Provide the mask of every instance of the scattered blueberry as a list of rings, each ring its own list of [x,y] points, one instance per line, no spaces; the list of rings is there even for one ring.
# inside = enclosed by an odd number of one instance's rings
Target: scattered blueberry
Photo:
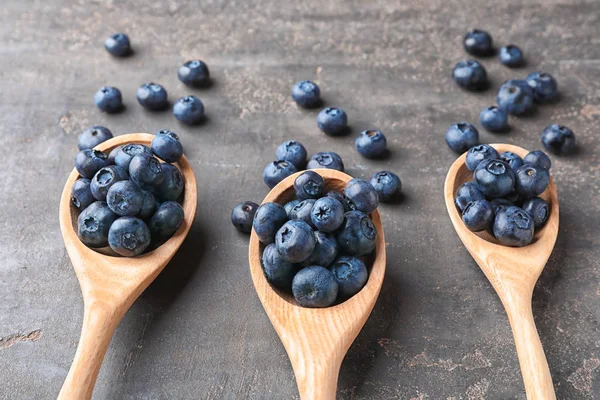
[[[519,168],[515,174],[515,189],[519,194],[525,198],[536,196],[542,193],[547,187],[550,181],[549,174],[547,170],[539,166],[529,164],[525,164]]]
[[[460,211],[462,213],[470,202],[481,200],[485,200],[485,196],[479,187],[475,182],[466,182],[459,187],[456,193],[455,204]]]
[[[174,201],[166,201],[160,205],[150,219],[148,226],[149,227],[153,242],[158,243],[164,242],[174,235],[181,225],[184,218],[184,211],[180,204]]]
[[[142,190],[143,196],[143,200],[142,207],[137,217],[145,221],[149,219],[154,213],[157,207],[157,203],[155,197],[150,191]]]
[[[515,175],[509,165],[503,161],[499,160],[489,159],[483,161],[478,165],[473,174],[474,180],[481,192],[488,197],[501,197],[508,194],[513,190],[515,182]]]
[[[292,281],[296,272],[296,267],[291,263],[282,259],[276,247],[276,243],[271,243],[265,247],[262,257],[262,265],[265,276],[268,282],[282,290],[287,290],[291,287]]]
[[[100,201],[96,201],[83,210],[79,215],[78,220],[78,237],[87,247],[96,248],[104,247],[108,245],[108,235],[110,226],[118,217],[109,208],[105,202]]]
[[[533,219],[525,211],[518,207],[514,206],[510,206],[499,210],[495,218],[493,230],[494,235],[503,245],[517,247],[525,246],[531,243],[534,233],[534,226]]]
[[[295,84],[292,90],[292,97],[295,102],[299,105],[306,108],[313,108],[319,106],[321,103],[320,94],[320,90],[318,86],[313,82],[309,80],[303,80]]]
[[[151,238],[148,226],[140,219],[133,217],[120,217],[110,227],[108,238],[109,245],[113,251],[123,256],[130,257],[134,257],[142,253],[149,246]]]
[[[526,200],[523,205],[523,210],[529,214],[533,218],[535,229],[543,227],[546,223],[550,213],[549,205],[544,199],[537,197],[533,197]]]
[[[278,252],[283,260],[293,263],[299,263],[307,259],[313,251],[315,246],[315,240],[312,227],[302,220],[296,220],[287,221],[276,233],[275,240]]]
[[[307,153],[306,149],[301,143],[294,140],[290,140],[283,143],[277,148],[276,153],[276,158],[279,160],[285,160],[291,162],[295,166],[297,170],[303,169],[306,163]]]
[[[387,142],[386,138],[384,134],[377,130],[367,130],[360,133],[355,142],[355,146],[357,151],[363,156],[367,158],[375,158],[380,157],[386,153],[387,147]]]
[[[267,244],[274,242],[276,233],[279,229],[288,219],[285,209],[279,204],[271,202],[261,204],[255,214],[253,222],[253,228],[259,239],[262,243]]]
[[[138,185],[129,180],[122,180],[113,184],[108,191],[106,197],[109,208],[116,214],[120,216],[135,216],[141,211],[144,199],[142,191]]]
[[[400,178],[394,173],[390,171],[381,171],[373,174],[370,179],[370,183],[373,187],[377,193],[379,201],[383,202],[387,202],[391,201],[401,192],[402,186]]]
[[[467,153],[466,160],[466,164],[468,169],[472,171],[476,169],[480,162],[490,159],[499,159],[499,154],[495,149],[489,145],[485,144],[482,144],[471,147]]]
[[[378,200],[378,195],[373,186],[368,182],[359,178],[355,178],[347,182],[344,192],[344,195],[348,201],[351,209],[360,211],[366,214],[373,212],[377,208],[379,199]]]
[[[312,156],[307,165],[307,169],[313,169],[322,168],[338,170],[343,172],[345,167],[341,158],[337,153],[333,152],[319,152]]]
[[[108,113],[114,113],[119,111],[123,108],[122,97],[120,90],[114,87],[106,86],[99,89],[94,96],[94,100],[97,107],[102,111]]]
[[[523,158],[524,164],[529,164],[539,166],[549,171],[551,167],[551,160],[543,151],[539,150],[535,150],[530,152]]]
[[[458,62],[455,66],[452,73],[453,78],[457,85],[468,90],[477,90],[486,89],[488,82],[487,73],[484,67],[477,61],[470,59],[469,60]]]
[[[512,45],[508,45],[501,48],[499,54],[499,58],[501,63],[506,66],[511,67],[519,67],[524,65],[524,58],[522,50],[518,46]]]
[[[196,97],[191,95],[180,98],[174,105],[173,108],[173,113],[176,119],[184,123],[189,125],[193,125],[200,122],[205,119],[204,112],[204,106],[202,102]]]
[[[461,154],[468,150],[479,143],[479,133],[473,125],[467,122],[459,122],[461,123],[454,124],[449,127],[445,135],[445,139],[449,147],[454,151]]]
[[[298,219],[302,220],[312,227],[314,227],[311,216],[312,214],[312,209],[316,201],[315,199],[307,199],[303,200],[292,208],[289,214],[289,219],[293,220]]]
[[[314,171],[309,170],[304,172],[297,177],[294,182],[294,189],[298,200],[312,199],[316,199],[320,198],[323,194],[325,183],[322,177]]]
[[[126,171],[117,165],[108,165],[108,166],[101,168],[94,176],[91,182],[90,188],[93,195],[96,200],[106,201],[107,192],[113,184],[119,181],[127,180],[129,177]]]
[[[88,207],[91,204],[96,201],[90,189],[91,181],[85,178],[81,178],[75,181],[71,189],[71,201],[73,205],[81,211]]]
[[[512,152],[508,151],[507,152],[503,152],[499,154],[499,158],[503,161],[507,163],[513,171],[514,172],[516,172],[523,164],[524,163],[522,158],[518,155]]]
[[[319,231],[328,233],[333,232],[339,228],[343,222],[344,216],[344,209],[341,203],[333,198],[325,196],[317,200],[314,204],[311,211],[311,219],[313,224]]]
[[[181,173],[177,167],[171,164],[160,164],[163,172],[164,178],[161,184],[156,188],[154,188],[154,194],[160,201],[176,201],[180,196],[184,188],[184,182]]]
[[[152,153],[164,161],[170,163],[175,163],[183,156],[183,147],[176,133],[169,130],[160,130],[155,136],[151,143],[151,147]]]
[[[210,77],[209,70],[207,66],[203,61],[197,60],[190,60],[192,61],[187,61],[179,68],[178,73],[178,77],[181,82],[188,86],[193,87],[204,87],[209,85],[210,81]]]
[[[533,72],[526,77],[526,81],[528,85],[532,88],[534,96],[534,100],[541,103],[548,102],[556,98],[558,91],[558,86],[556,81],[553,76],[548,73],[542,72]]]
[[[126,34],[120,33],[111,35],[109,38],[107,38],[104,45],[106,50],[112,55],[118,57],[123,57],[131,54],[131,47],[129,38]]]
[[[320,130],[327,134],[327,135],[334,136],[340,135],[346,132],[347,128],[347,116],[344,110],[340,108],[331,107],[327,107],[320,112],[317,117],[317,124]]]
[[[292,283],[292,292],[299,305],[303,307],[318,308],[327,307],[333,304],[337,297],[338,289],[338,285],[332,273],[327,269],[321,266],[309,266],[299,271],[294,277]]]
[[[522,80],[508,80],[499,88],[496,99],[499,107],[511,114],[518,115],[523,114],[529,111],[533,108],[533,91],[526,81]]]
[[[463,44],[466,51],[471,54],[477,56],[487,56],[493,54],[493,41],[491,35],[487,32],[482,30],[474,29],[466,34],[463,40]]]
[[[290,201],[284,205],[284,208],[288,217],[288,219],[292,219],[290,217],[292,209],[301,202],[299,201],[301,200],[295,199]]]
[[[89,149],[85,149],[80,151],[76,156],[75,161],[75,167],[79,174],[83,177],[88,179],[92,179],[98,170],[99,170],[107,165],[107,158],[106,154],[98,150]]]
[[[462,215],[462,219],[468,229],[474,232],[477,232],[485,230],[493,223],[494,213],[492,205],[486,200],[475,200],[477,201],[469,202]]]
[[[344,214],[344,221],[341,227],[336,233],[336,238],[340,250],[348,255],[357,256],[362,256],[370,254],[375,248],[377,235],[376,229],[369,217],[360,211],[349,211]]]
[[[119,166],[125,170],[125,171],[129,171],[129,165],[133,157],[139,154],[146,153],[144,154],[152,155],[151,150],[147,146],[140,144],[131,143],[123,146],[115,153],[114,160],[115,164]]]
[[[343,256],[336,259],[330,267],[330,270],[333,274],[338,285],[338,294],[347,298],[356,294],[363,288],[367,281],[368,277],[368,273],[365,263],[358,258],[354,257]]]
[[[266,185],[271,189],[284,179],[298,171],[296,168],[291,162],[284,160],[278,160],[270,163],[264,168],[263,175],[263,179]]]
[[[338,255],[338,244],[333,234],[321,232],[322,231],[314,231],[315,241],[315,246],[313,251],[311,254],[302,264],[306,266],[315,265],[326,267],[330,265]]]
[[[480,122],[483,127],[487,130],[493,132],[501,132],[506,130],[508,126],[508,114],[502,109],[495,106],[491,106],[483,109],[480,114]]]
[[[167,92],[164,87],[158,84],[150,82],[144,84],[138,88],[136,96],[139,103],[145,108],[152,111],[165,109],[168,105],[168,96]]]
[[[252,225],[254,217],[259,205],[253,202],[249,201],[245,201],[235,206],[232,211],[231,216],[231,220],[233,225],[240,231],[246,233],[250,233],[252,229]]]
[[[109,129],[102,126],[94,126],[90,128],[87,128],[83,133],[79,135],[78,140],[78,146],[79,150],[90,149],[94,148],[99,144],[103,142],[112,138],[113,136],[112,132]]]
[[[542,143],[547,150],[555,154],[567,154],[574,151],[576,144],[575,136],[572,130],[565,126],[556,124],[553,124],[544,129],[541,136]]]

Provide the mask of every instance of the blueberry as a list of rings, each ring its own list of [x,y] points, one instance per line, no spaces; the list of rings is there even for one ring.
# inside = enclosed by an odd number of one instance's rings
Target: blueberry
[[[112,55],[118,57],[123,57],[131,54],[131,49],[129,37],[125,34],[121,33],[111,35],[109,38],[107,38],[104,44],[106,50]]]
[[[252,229],[252,225],[254,217],[259,205],[253,202],[249,201],[245,201],[235,206],[232,210],[231,217],[231,221],[234,226],[240,231],[246,233],[250,233]]]
[[[174,201],[168,201],[161,204],[151,218],[148,225],[150,230],[153,242],[160,243],[169,239],[178,230],[182,223],[184,218],[184,211],[180,204]]]
[[[508,126],[508,117],[507,113],[503,110],[495,106],[491,106],[483,109],[480,114],[480,122],[483,127],[489,131],[494,132],[501,132],[506,130]]]
[[[358,293],[365,285],[368,279],[368,272],[366,266],[363,261],[355,257],[341,256],[335,260],[329,269],[333,274],[338,285],[338,294],[343,297],[348,298]]]
[[[505,199],[511,202],[515,205],[519,206],[522,202],[522,196],[515,190],[513,190],[513,191],[505,195],[504,198]],[[516,178],[516,171],[515,173],[515,180]]]
[[[145,221],[149,219],[154,213],[157,207],[157,203],[155,198],[153,194],[149,191],[143,190],[143,198],[142,207],[137,217]]]
[[[279,229],[288,219],[285,209],[277,203],[267,202],[260,205],[255,214],[253,222],[253,228],[259,239],[262,243],[267,244],[274,242],[276,233]]]
[[[543,151],[539,150],[535,150],[530,152],[523,158],[524,164],[527,164],[539,166],[549,171],[551,167],[551,160]]]
[[[344,171],[344,166],[343,162],[341,158],[337,153],[333,152],[319,152],[312,156],[307,165],[307,169],[313,169],[322,168],[338,170],[342,172]]]
[[[468,229],[474,232],[477,232],[485,230],[493,223],[494,213],[492,205],[486,200],[475,200],[477,201],[470,202],[465,209],[462,215],[462,219]]]
[[[75,167],[79,174],[83,177],[88,179],[92,179],[98,170],[99,170],[107,165],[107,158],[106,154],[98,150],[89,149],[85,149],[80,151],[75,158]]]
[[[543,72],[534,72],[529,74],[526,78],[527,84],[532,88],[534,96],[534,100],[541,103],[548,102],[552,100],[557,97],[558,91],[558,86],[556,81],[553,76],[547,73]]]
[[[533,219],[525,211],[518,207],[514,206],[510,206],[499,211],[496,216],[493,229],[494,235],[503,245],[517,247],[525,246],[531,243],[534,233],[534,226]]]
[[[204,106],[202,102],[196,97],[192,95],[188,95],[188,96],[180,98],[173,106],[173,113],[176,119],[184,123],[189,125],[193,125],[200,122],[205,119],[204,112]]]
[[[110,152],[107,159],[107,163],[110,165],[112,165],[116,164],[116,156],[119,151],[124,145],[120,145],[115,147],[114,147]]]
[[[453,79],[458,86],[470,90],[477,90],[486,89],[488,82],[487,73],[484,67],[477,61],[470,59],[469,60],[458,62],[455,66],[452,72]]]
[[[344,209],[342,204],[338,201],[330,197],[323,197],[315,201],[311,211],[311,219],[313,224],[319,231],[326,232],[332,232],[338,229],[343,222],[344,216]]]
[[[320,90],[318,86],[313,82],[309,80],[303,80],[295,84],[292,90],[292,97],[295,102],[299,105],[306,108],[311,108],[319,106],[321,102],[320,95]]]
[[[512,152],[508,151],[507,152],[503,152],[499,154],[499,158],[507,163],[513,171],[514,172],[515,172],[519,169],[518,168],[522,166],[524,162],[522,158],[518,155]]]
[[[113,184],[108,191],[106,197],[109,208],[116,214],[120,216],[135,216],[141,211],[144,199],[143,193],[139,186],[130,180],[122,180]]]
[[[536,196],[542,193],[546,189],[549,184],[550,180],[548,171],[541,167],[529,164],[525,164],[516,171],[515,178],[515,189],[519,194],[525,198]]]
[[[335,136],[343,134],[347,131],[347,116],[344,110],[340,108],[331,107],[327,107],[320,112],[317,117],[317,124],[320,130],[327,134],[331,136]]]
[[[263,173],[263,179],[266,185],[271,189],[284,179],[298,171],[296,168],[291,162],[284,160],[278,160],[270,163],[264,168]]]
[[[474,171],[473,177],[475,182],[483,194],[488,197],[501,197],[508,194],[513,191],[515,183],[515,174],[506,162],[499,160],[489,159],[481,162]]]
[[[111,226],[109,231],[108,238],[109,244],[112,250],[123,256],[130,257],[134,257],[141,254],[149,246],[151,238],[148,226],[140,219],[133,217],[120,217]]]
[[[495,214],[499,212],[499,210],[506,208],[510,206],[514,206],[513,202],[505,198],[496,198],[492,200],[490,202],[494,213]]]
[[[549,204],[543,199],[538,197],[533,197],[526,200],[523,205],[523,210],[529,214],[533,220],[535,229],[543,227],[546,223],[549,216],[550,212]]]
[[[90,185],[91,181],[85,178],[81,178],[75,181],[71,189],[71,201],[73,205],[81,211],[88,207],[91,204],[96,201],[91,191]]]
[[[160,185],[154,189],[155,196],[162,201],[176,201],[180,196],[184,188],[184,182],[181,173],[177,167],[171,164],[161,164],[162,172],[163,170],[164,179]]]
[[[293,263],[299,263],[307,259],[313,251],[315,246],[315,240],[312,227],[302,220],[296,220],[287,221],[276,233],[275,240],[278,252],[283,260]]]
[[[152,153],[164,161],[170,163],[175,163],[183,156],[183,147],[176,133],[169,130],[161,130],[156,134],[151,143],[151,147]]]
[[[471,147],[467,153],[466,160],[466,165],[469,170],[474,171],[481,161],[492,159],[499,159],[499,154],[495,149],[489,145],[485,144],[481,144]]]
[[[105,202],[100,201],[96,201],[83,210],[78,217],[78,237],[87,247],[96,248],[104,247],[108,245],[108,235],[111,224],[119,217],[111,211]]]
[[[131,143],[123,146],[117,151],[114,157],[115,164],[119,166],[125,170],[125,171],[129,171],[129,165],[133,157],[139,154],[145,154],[152,155],[151,150],[147,146],[140,144]]]
[[[533,91],[526,81],[522,80],[508,80],[499,88],[496,99],[499,106],[501,108],[507,112],[516,115],[524,114],[533,108]]]
[[[106,201],[107,192],[114,183],[120,181],[130,179],[126,171],[120,167],[115,165],[110,165],[100,169],[93,177],[90,188],[93,195],[96,200]]]
[[[542,143],[547,150],[555,154],[567,154],[574,151],[576,144],[575,136],[572,130],[565,126],[556,124],[553,124],[544,129],[541,136]]]
[[[311,216],[312,209],[316,201],[315,199],[307,199],[302,201],[293,207],[289,213],[289,220],[299,219],[304,221],[312,227],[314,227]]]
[[[362,132],[357,138],[355,142],[355,147],[358,152],[363,156],[367,158],[375,158],[383,156],[386,152],[387,148],[387,142],[386,138],[384,134],[377,130],[367,130]]]
[[[473,29],[466,34],[463,40],[463,44],[466,51],[471,54],[477,56],[487,56],[493,54],[493,41],[491,36],[488,32],[481,30],[477,29]]]
[[[466,182],[459,187],[456,193],[455,202],[456,207],[459,209],[461,213],[463,212],[469,203],[478,200],[485,200],[485,196],[478,185],[474,182]]]
[[[473,125],[467,122],[459,122],[461,123],[454,124],[449,127],[445,135],[445,139],[449,147],[454,151],[461,154],[468,150],[479,143],[479,133]]]
[[[293,278],[296,272],[296,267],[291,263],[282,259],[276,247],[276,243],[271,243],[265,247],[262,257],[262,265],[265,276],[268,282],[282,290],[288,291],[290,290]]]
[[[308,198],[316,199],[320,198],[323,194],[325,183],[323,179],[320,175],[313,171],[308,170],[304,172],[297,177],[294,182],[294,187],[297,199],[301,200],[310,199]]]
[[[346,183],[344,194],[350,205],[351,209],[360,211],[366,214],[373,212],[377,208],[379,199],[378,200],[378,195],[373,186],[368,182],[359,178],[355,178]]]
[[[401,192],[402,186],[400,178],[394,173],[390,171],[381,171],[373,174],[370,179],[370,183],[373,187],[377,193],[379,201],[383,202],[387,202],[391,201]]]
[[[349,204],[347,199],[345,198],[343,194],[337,191],[331,191],[326,194],[327,197],[330,197],[335,199],[341,203],[344,209],[344,212],[351,211],[350,204]]]
[[[304,146],[299,142],[294,140],[290,140],[283,143],[277,148],[276,153],[276,158],[279,160],[285,160],[290,162],[299,170],[303,168],[306,164],[307,152]]]
[[[303,307],[318,308],[328,307],[334,303],[337,297],[338,289],[338,285],[332,273],[327,269],[321,266],[309,266],[299,271],[294,277],[292,283],[292,293],[299,305]]]
[[[158,84],[150,82],[142,85],[138,88],[136,95],[138,102],[145,108],[152,111],[165,109],[168,105],[168,96],[167,92],[164,87]]]
[[[123,107],[121,91],[117,88],[108,86],[106,86],[99,89],[94,96],[94,100],[97,107],[102,111],[108,113],[114,113],[120,111]]]
[[[336,233],[336,238],[341,252],[354,256],[362,256],[370,254],[375,248],[377,235],[376,229],[369,217],[360,211],[349,211],[344,214],[344,221],[341,227]]]
[[[132,181],[133,181],[143,188],[151,188],[159,186],[164,181],[165,177],[161,164],[155,157],[147,154],[139,154],[133,157],[129,165],[129,172]]]
[[[291,212],[294,207],[300,203],[300,200],[296,199],[294,199],[284,205],[284,208],[288,217],[289,218],[290,218]]]
[[[314,231],[315,241],[315,248],[311,254],[302,264],[306,266],[314,265],[318,265],[326,267],[330,265],[338,255],[338,244],[333,234],[318,231]]]
[[[499,58],[501,63],[506,66],[511,67],[519,67],[524,65],[524,58],[522,50],[518,46],[512,45],[508,45],[501,48],[499,54]]]
[[[94,126],[90,128],[87,128],[83,133],[79,135],[78,140],[78,146],[79,150],[90,149],[94,148],[99,144],[103,142],[112,138],[113,136],[112,132],[109,129],[102,126]]]
[[[192,61],[187,61],[179,68],[178,73],[178,77],[181,82],[188,86],[193,87],[204,87],[210,85],[210,76],[208,67],[203,61],[197,60],[190,60]]]

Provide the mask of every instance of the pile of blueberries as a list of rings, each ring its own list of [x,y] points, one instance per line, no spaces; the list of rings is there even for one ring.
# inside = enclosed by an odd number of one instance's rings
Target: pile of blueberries
[[[198,124],[205,119],[204,104],[196,96],[188,95],[177,100],[173,107],[173,113],[176,119],[188,125]],[[208,87],[211,83],[208,66],[203,61],[197,60],[192,60],[184,63],[178,70],[178,79],[189,87]],[[137,101],[146,109],[152,111],[163,110],[169,106],[167,90],[159,84],[150,82],[139,87],[137,91]],[[97,91],[94,97],[95,104],[101,110],[107,113],[116,113],[123,109],[122,93],[118,88],[110,86],[104,86]],[[129,37],[121,32],[109,37],[105,42],[105,48],[112,55],[118,57],[126,57],[132,53]]]
[[[343,301],[358,293],[367,282],[369,272],[364,259],[375,250],[377,231],[368,215],[378,207],[379,197],[374,187],[362,179],[352,179],[346,185],[343,193],[335,191],[325,192],[326,183],[321,175],[309,170],[297,176],[293,185],[296,198],[284,205],[272,202],[265,203],[260,206],[251,202],[242,203],[233,210],[232,221],[237,228],[248,233],[253,227],[259,239],[265,246],[262,256],[262,267],[267,280],[274,286],[284,291],[292,293],[298,304],[304,307],[328,307],[339,301]]]
[[[512,152],[499,153],[491,146],[483,144],[472,147],[468,152],[466,158],[466,165],[473,173],[473,181],[465,183],[458,188],[455,199],[455,205],[461,213],[464,224],[472,231],[477,232],[486,230],[496,238],[503,245],[519,247],[528,245],[532,242],[535,230],[543,227],[547,221],[550,214],[549,204],[538,196],[543,193],[550,183],[549,173],[551,162],[548,156],[540,150],[532,151],[523,158]]]
[[[78,219],[78,237],[89,248],[100,248],[108,246],[119,255],[129,257],[138,256],[148,249],[156,248],[170,238],[178,229],[184,218],[184,210],[178,202],[184,189],[184,180],[178,168],[174,164],[183,156],[183,147],[176,134],[167,130],[162,130],[155,135],[150,148],[141,144],[131,143],[116,147],[108,155],[94,147],[113,136],[108,129],[101,127],[93,127],[85,131],[80,135],[78,143],[80,150],[75,159],[75,167],[81,177],[73,185],[71,191],[71,202],[80,212]]]

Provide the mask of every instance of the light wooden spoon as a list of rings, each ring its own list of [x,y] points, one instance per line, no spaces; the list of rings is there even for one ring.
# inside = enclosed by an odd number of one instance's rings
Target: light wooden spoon
[[[376,210],[370,215],[377,231],[377,242],[368,281],[364,288],[357,294],[343,303],[330,307],[317,309],[300,307],[291,295],[275,290],[267,281],[262,270],[261,259],[264,246],[259,241],[256,233],[252,231],[249,249],[249,258],[251,274],[257,294],[270,320],[281,340],[291,361],[302,400],[331,400],[336,398],[337,381],[341,363],[347,351],[368,318],[378,297],[384,277],[386,261],[384,233],[379,212]],[[294,198],[293,181],[302,172],[298,172],[279,183],[265,198],[263,202],[276,202],[283,205]],[[328,169],[315,169],[326,181],[326,192],[333,190],[342,190],[352,177],[339,171]]]
[[[60,225],[66,248],[80,283],[84,302],[84,316],[80,340],[72,365],[58,397],[62,400],[83,400],[91,398],[99,370],[113,333],[121,318],[138,297],[158,275],[173,256],[187,235],[194,219],[197,203],[197,192],[195,176],[187,159],[184,155],[177,164],[182,174],[185,184],[182,206],[184,210],[184,221],[173,237],[155,250],[134,258],[117,257],[104,250],[103,254],[85,246],[77,237],[77,217],[79,212],[70,202],[72,185],[79,176],[76,170],[72,171],[68,178],[63,191],[60,204]],[[150,145],[154,135],[142,133],[119,135],[99,145],[97,149],[108,152],[113,148],[123,144],[134,143]]]
[[[552,251],[557,238],[559,222],[559,206],[556,187],[552,178],[548,187],[541,196],[550,204],[550,216],[545,226],[535,233],[534,241],[530,245],[520,248],[503,246],[487,232],[475,233],[468,230],[454,204],[455,192],[462,183],[472,180],[472,172],[467,169],[465,162],[466,152],[454,162],[446,177],[444,192],[446,206],[455,229],[463,243],[489,280],[499,296],[506,310],[512,328],[522,374],[528,400],[552,400],[556,398],[549,368],[534,321],[531,302],[534,287]],[[499,152],[510,151],[524,157],[529,151],[516,146],[505,144],[491,144]]]

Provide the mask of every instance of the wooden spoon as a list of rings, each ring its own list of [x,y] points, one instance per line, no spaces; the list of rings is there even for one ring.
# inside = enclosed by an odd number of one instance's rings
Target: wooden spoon
[[[465,182],[472,180],[472,172],[467,169],[465,162],[466,152],[454,162],[447,174],[444,191],[446,206],[455,229],[463,243],[489,280],[499,296],[506,310],[512,329],[528,400],[552,400],[556,398],[549,368],[534,321],[531,302],[534,287],[551,253],[557,238],[559,222],[559,206],[556,187],[552,178],[549,186],[541,196],[549,203],[551,209],[549,218],[545,226],[536,232],[532,243],[524,247],[511,247],[503,246],[487,232],[475,233],[468,230],[454,204],[454,196],[459,186]],[[499,152],[510,151],[524,157],[529,151],[516,146],[505,144],[491,144]]]
[[[304,308],[299,306],[291,295],[274,289],[267,281],[262,270],[261,259],[264,245],[260,243],[255,232],[250,235],[249,258],[251,274],[257,294],[271,322],[284,345],[292,364],[302,400],[331,400],[336,398],[337,381],[341,363],[348,349],[365,323],[374,306],[380,291],[384,277],[386,261],[384,233],[379,212],[376,210],[370,215],[377,231],[377,242],[368,281],[363,289],[357,294],[343,303],[327,308]],[[283,205],[294,198],[293,181],[302,172],[298,172],[279,183],[265,198],[263,202],[276,202]],[[339,171],[328,169],[315,169],[326,181],[325,191],[342,190],[352,177]]]
[[[155,250],[134,258],[119,257],[101,253],[85,246],[77,237],[77,219],[79,212],[71,203],[71,186],[79,176],[76,170],[72,171],[68,178],[63,191],[60,204],[60,225],[66,248],[80,283],[84,302],[84,315],[81,336],[74,360],[58,397],[62,400],[70,399],[83,400],[91,397],[100,367],[114,330],[125,313],[138,297],[158,275],[179,248],[189,231],[195,216],[197,201],[197,192],[195,176],[187,159],[184,155],[177,164],[182,174],[185,184],[182,206],[184,210],[184,221],[173,237]],[[135,143],[150,145],[154,135],[142,133],[119,135],[95,147],[106,152],[122,144]]]

